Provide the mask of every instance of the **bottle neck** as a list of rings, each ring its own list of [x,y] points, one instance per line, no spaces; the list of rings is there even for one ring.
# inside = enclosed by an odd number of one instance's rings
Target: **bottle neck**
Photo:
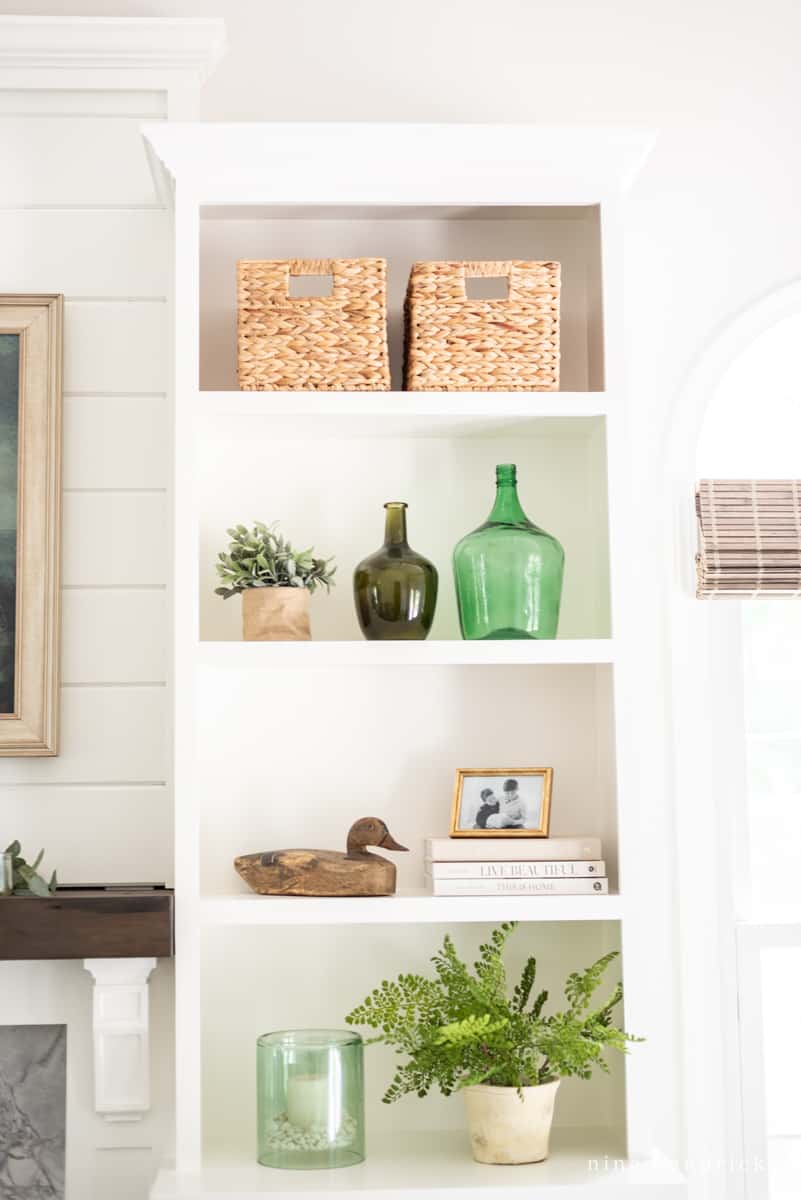
[[[515,468],[503,467],[496,470],[496,496],[493,508],[488,519],[491,523],[516,524],[528,524],[528,520],[518,498]]]
[[[403,546],[407,544],[406,520],[406,503],[393,502],[385,505],[386,514],[385,521],[385,546]]]

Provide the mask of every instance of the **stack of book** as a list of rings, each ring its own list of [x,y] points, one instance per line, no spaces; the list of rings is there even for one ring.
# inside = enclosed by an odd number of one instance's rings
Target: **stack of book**
[[[429,838],[426,842],[426,882],[433,895],[450,896],[468,895],[604,895],[608,893],[608,881],[599,838],[593,837],[539,838]]]

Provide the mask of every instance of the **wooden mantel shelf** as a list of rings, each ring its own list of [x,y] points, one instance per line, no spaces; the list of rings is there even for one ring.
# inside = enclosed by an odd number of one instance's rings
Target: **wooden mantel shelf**
[[[60,887],[49,897],[16,896],[0,898],[0,960],[38,960],[79,959],[92,977],[95,1108],[107,1121],[135,1121],[141,1119],[150,1106],[149,1025],[148,979],[160,959],[174,954],[174,891],[157,886],[108,886]],[[124,1044],[124,1059],[120,1058],[119,1045]]]
[[[174,896],[172,890],[160,888],[98,888],[58,889],[50,898],[28,897],[7,897],[0,899],[0,960],[76,959],[97,958],[148,958],[171,957],[174,952],[173,923]]]

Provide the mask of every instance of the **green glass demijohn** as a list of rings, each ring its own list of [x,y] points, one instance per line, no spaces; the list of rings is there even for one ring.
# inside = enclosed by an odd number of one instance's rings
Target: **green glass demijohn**
[[[564,551],[559,542],[528,519],[520,504],[517,492],[516,466],[511,463],[496,466],[496,497],[494,507],[484,524],[461,540],[454,550],[454,570],[461,631],[464,639],[551,639],[556,637],[563,579]]]
[[[406,525],[406,503],[390,502],[384,505],[386,512],[384,545],[358,565],[354,573],[354,597],[358,620],[363,634],[368,640],[420,640],[426,638],[432,626],[437,600],[438,574],[432,563],[409,547],[407,540]]]

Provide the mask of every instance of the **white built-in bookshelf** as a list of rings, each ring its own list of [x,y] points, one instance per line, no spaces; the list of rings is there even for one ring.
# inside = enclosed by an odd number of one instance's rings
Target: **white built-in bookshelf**
[[[648,787],[637,758],[638,695],[649,684],[639,676],[629,517],[622,319],[622,197],[648,151],[649,137],[626,129],[485,126],[174,125],[145,128],[158,186],[174,203],[173,753],[176,821],[176,1164],[160,1173],[153,1198],[355,1195],[444,1200],[479,1188],[484,1196],[566,1196],[606,1188],[644,1197],[684,1194],[665,1113],[677,1072],[673,1024],[654,966],[668,899],[664,857],[649,837]],[[469,955],[493,924],[510,918],[523,924],[509,948],[512,964],[536,952],[544,982],[556,994],[567,973],[613,948],[622,948],[626,1027],[649,1041],[589,1084],[566,1081],[559,1095],[552,1158],[539,1167],[489,1169],[471,1162],[459,1098],[379,1104],[391,1061],[381,1048],[367,1050],[368,1161],[360,1167],[311,1173],[276,1171],[256,1165],[255,1040],[269,1028],[342,1025],[344,1014],[382,977],[424,967],[447,929]],[[402,301],[410,264],[417,259],[554,259],[562,262],[562,391],[555,393],[241,393],[236,390],[235,265],[238,258],[386,256],[393,387],[400,389]],[[432,897],[423,890],[423,839],[446,831],[457,766],[553,766],[552,834],[600,835],[610,876],[609,896]],[[526,512],[564,544],[567,562],[560,636],[552,642],[470,643],[459,638],[450,562],[454,542],[484,519],[492,503],[494,465],[516,461]],[[214,560],[230,524],[254,519],[279,520],[293,539],[338,559],[338,587],[312,600],[312,643],[241,643],[239,604],[214,597]],[[231,867],[234,854],[293,845],[339,846],[353,818],[374,811],[412,852],[398,857],[398,895],[384,898],[294,900],[250,895]],[[440,603],[429,641],[369,644],[359,635],[351,595],[351,570],[382,541],[383,501],[407,500],[410,542],[441,570]],[[603,1160],[624,1163],[616,1174],[590,1165]]]

